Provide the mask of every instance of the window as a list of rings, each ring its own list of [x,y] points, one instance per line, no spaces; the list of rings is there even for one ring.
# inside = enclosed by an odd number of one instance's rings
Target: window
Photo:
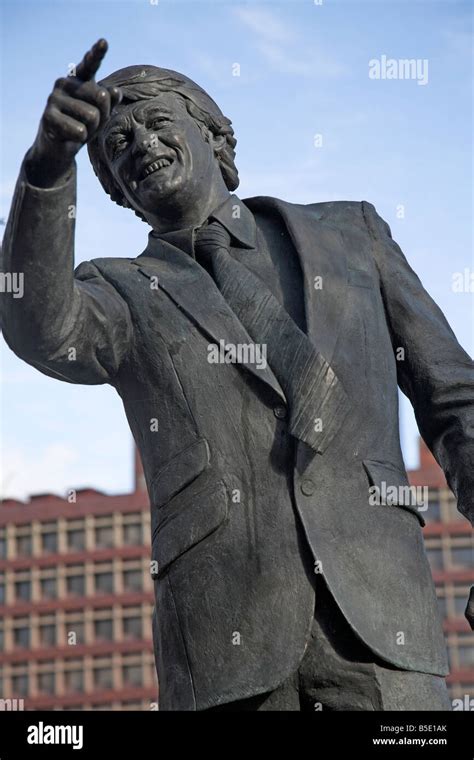
[[[437,598],[439,613],[441,618],[443,619],[447,617],[447,609],[446,598],[444,597],[439,597]]]
[[[113,684],[113,677],[112,668],[108,666],[103,667],[97,667],[93,669],[93,674],[94,686],[97,688],[112,688]]]
[[[64,680],[65,690],[68,692],[83,692],[84,688],[84,675],[82,669],[76,668],[78,669],[65,670],[64,675]]]
[[[465,646],[459,646],[458,653],[460,667],[469,667],[474,665],[474,645],[471,645]]]
[[[95,574],[95,589],[96,593],[113,593],[113,576],[112,572],[100,572]]]
[[[81,551],[85,549],[85,529],[76,529],[72,530],[67,530],[67,541],[68,549],[74,551]]]
[[[427,554],[430,565],[432,570],[438,570],[443,568],[443,553],[441,548],[427,548]]]
[[[84,575],[71,575],[66,578],[66,587],[68,595],[83,596],[85,593],[85,579]]]
[[[143,544],[143,533],[142,526],[140,522],[136,522],[123,525],[123,539],[125,545],[132,545],[134,546]]]
[[[31,534],[21,534],[17,536],[16,540],[16,544],[17,556],[31,556],[32,552],[32,541]]]
[[[114,546],[114,533],[113,528],[110,524],[110,526],[99,526],[95,528],[95,542],[96,548],[108,548]]]
[[[55,690],[55,674],[52,670],[51,672],[38,673],[37,679],[38,691],[44,694],[54,694]]]
[[[41,537],[41,544],[43,553],[56,553],[58,548],[58,538],[56,532],[44,532]]]
[[[457,634],[457,638],[459,646],[474,646],[474,632],[470,630],[465,631],[459,631]]]
[[[24,697],[28,695],[29,687],[29,681],[28,674],[24,673],[25,674],[12,675],[11,683],[12,685],[12,693],[13,697]]]
[[[453,661],[453,650],[450,646],[447,649],[447,654],[449,669],[452,670],[456,667]]]
[[[466,519],[458,510],[456,501],[451,493],[449,493],[450,498],[448,498],[447,507],[446,521],[451,522],[458,522],[463,521]]]
[[[0,628],[0,652],[4,650],[4,629],[2,628]]]
[[[123,683],[127,686],[142,686],[143,682],[142,675],[142,667],[140,663],[135,665],[124,665],[122,669]]]
[[[148,671],[150,680],[154,683],[157,676],[156,665],[154,659],[152,659],[152,660],[148,662]]]
[[[77,620],[72,620],[66,621],[65,626],[65,631],[66,641],[69,646],[72,646],[85,643],[85,628],[83,620],[75,619]]]
[[[143,578],[141,569],[132,569],[130,570],[125,570],[123,573],[123,583],[124,591],[141,591],[143,587]]]
[[[465,547],[451,547],[451,564],[455,566],[470,568],[469,569],[473,567],[474,559],[474,548],[470,546]]]
[[[101,640],[105,640],[109,641],[113,640],[113,621],[110,619],[105,619],[103,620],[96,620],[94,624],[94,634],[96,639]]]
[[[27,648],[30,644],[30,628],[26,625],[20,626],[14,628],[13,634],[14,646],[17,647]]]
[[[56,626],[53,622],[48,624],[40,625],[39,628],[39,633],[40,645],[45,647],[50,646],[54,646],[56,643]]]
[[[141,617],[135,616],[137,617],[125,617],[123,620],[123,630],[125,638],[134,639],[138,639],[142,638],[142,621]]]
[[[428,504],[428,509],[424,512],[422,514],[426,522],[436,522],[441,520],[440,505],[440,501],[436,499],[434,500],[430,500]]]
[[[0,559],[6,559],[7,555],[7,546],[6,537],[4,533],[0,534]]]
[[[15,582],[15,597],[17,601],[30,601],[31,597],[31,584],[30,580],[23,580]]]
[[[5,584],[2,582],[0,582],[0,605],[6,604],[5,603],[6,596],[5,593]]]
[[[57,581],[55,577],[49,577],[47,578],[42,578],[40,581],[41,597],[44,599],[53,599],[57,597]]]
[[[454,596],[454,601],[455,617],[464,617],[465,610],[467,605],[468,596],[466,592],[465,596]]]

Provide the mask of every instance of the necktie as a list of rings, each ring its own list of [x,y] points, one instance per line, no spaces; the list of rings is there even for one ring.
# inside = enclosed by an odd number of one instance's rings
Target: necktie
[[[332,369],[307,336],[296,324],[260,278],[231,256],[229,232],[218,222],[214,221],[198,230],[196,235],[195,250],[197,260],[210,271],[221,293],[254,342],[266,347],[268,362],[285,393],[289,407],[289,432],[317,451],[322,451],[333,436],[342,419],[349,410],[349,402],[345,392]]]

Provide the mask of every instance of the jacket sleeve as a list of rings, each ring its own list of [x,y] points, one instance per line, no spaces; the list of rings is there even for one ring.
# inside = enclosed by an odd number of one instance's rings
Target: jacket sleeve
[[[459,511],[474,524],[474,363],[458,342],[442,312],[423,287],[419,279],[409,265],[399,246],[393,241],[389,226],[379,217],[371,204],[362,202],[362,211],[372,240],[374,256],[379,274],[383,298],[394,351],[403,348],[398,354],[397,366],[399,386],[412,403],[421,435],[445,474],[448,484],[457,498]]]
[[[23,166],[17,184],[4,238],[2,253],[2,270],[5,283],[16,282],[15,292],[5,292],[2,301],[2,328],[6,342],[18,356],[47,375],[69,382],[91,384],[111,382],[130,348],[132,328],[128,305],[92,262],[82,264],[73,272],[76,195],[76,169],[63,186],[50,189],[37,188],[29,184]]]

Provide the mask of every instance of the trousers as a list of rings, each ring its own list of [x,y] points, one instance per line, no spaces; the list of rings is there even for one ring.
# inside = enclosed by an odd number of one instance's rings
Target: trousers
[[[208,709],[212,712],[235,711],[390,711],[409,711],[413,710],[430,711],[446,711],[451,709],[445,678],[439,676],[399,669],[377,657],[354,633],[340,611],[326,585],[320,575],[317,582],[315,610],[310,639],[297,671],[274,690]]]

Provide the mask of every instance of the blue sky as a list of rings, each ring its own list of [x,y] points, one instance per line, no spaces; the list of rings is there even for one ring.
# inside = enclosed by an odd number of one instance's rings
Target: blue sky
[[[462,345],[472,354],[474,345],[472,292],[453,292],[453,274],[474,269],[472,239],[472,68],[471,3],[452,0],[346,2],[302,0],[257,3],[164,0],[76,0],[2,2],[2,176],[0,188],[0,216],[6,218],[22,156],[34,138],[43,107],[54,82],[101,35],[108,39],[110,48],[101,70],[104,75],[127,65],[149,63],[184,72],[208,90],[232,121],[238,139],[237,159],[241,180],[239,196],[270,195],[301,203],[341,199],[372,201],[391,227],[392,232],[425,285],[445,313]],[[126,492],[132,483],[132,443],[120,401],[111,388],[74,386],[48,379],[16,358],[2,342],[0,356],[3,378],[1,403],[2,495],[20,497],[43,491],[63,492],[70,487],[92,486],[111,492]],[[98,256],[136,256],[146,247],[147,227],[130,213],[113,205],[99,187],[83,150],[78,159],[79,170],[76,263]],[[428,84],[420,85],[416,80],[370,80],[369,61],[384,55],[393,59],[414,58],[428,61]],[[402,439],[407,467],[416,465],[416,428],[408,401],[402,401]],[[314,135],[322,135],[322,147],[315,147]]]

